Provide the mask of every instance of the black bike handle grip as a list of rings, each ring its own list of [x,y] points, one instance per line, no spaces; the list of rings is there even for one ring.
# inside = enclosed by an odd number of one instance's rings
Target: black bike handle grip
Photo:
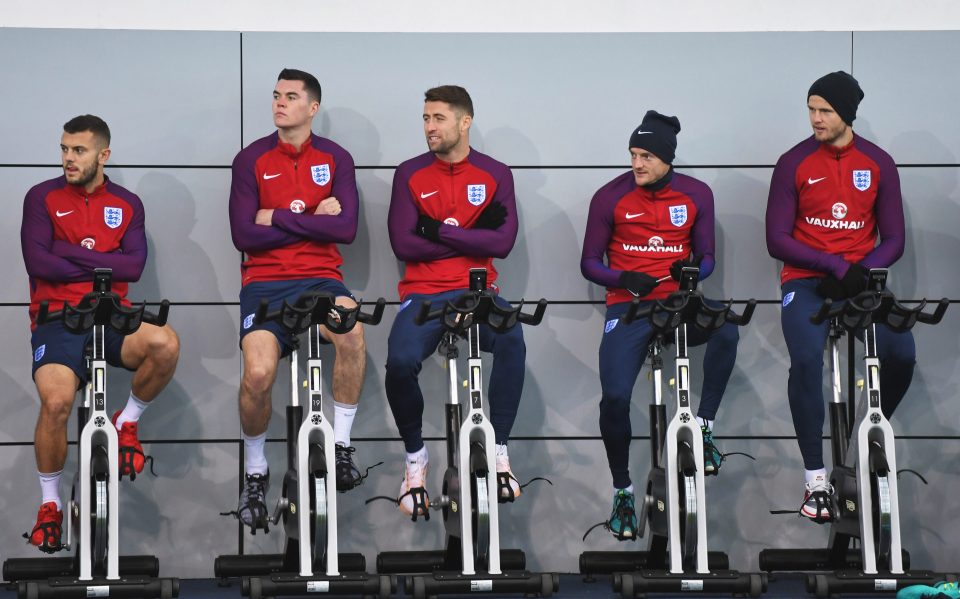
[[[942,298],[939,302],[933,314],[926,314],[922,313],[918,315],[918,320],[926,324],[934,325],[939,323],[942,319],[948,307],[950,302],[948,298]]]
[[[254,323],[258,325],[264,323],[267,319],[267,314],[269,306],[269,300],[265,299],[262,299],[256,311],[254,319]]]
[[[39,308],[36,320],[36,323],[39,325],[46,323],[48,318],[49,305],[49,301],[43,301],[39,304]]]
[[[833,303],[832,299],[826,298],[819,311],[815,315],[811,316],[810,320],[812,324],[820,324],[826,320],[829,316]]]
[[[535,326],[540,324],[543,318],[548,302],[545,298],[541,298],[538,302],[535,310],[533,314],[524,314],[522,312],[518,314],[518,321],[531,326]]]
[[[653,309],[653,304],[642,309],[639,308],[640,298],[634,298],[631,302],[631,304],[627,311],[621,319],[624,324],[630,324],[635,320],[642,318],[649,318],[650,315]]]
[[[385,306],[385,299],[381,297],[376,302],[374,310],[371,314],[359,312],[357,316],[357,321],[367,324],[376,325],[380,323]]]
[[[747,303],[743,313],[735,318],[734,321],[738,326],[746,326],[751,320],[757,304],[755,299],[751,298]]]
[[[421,304],[420,311],[414,319],[414,323],[417,325],[422,325],[430,319],[431,301],[425,301]]]
[[[154,314],[150,312],[144,311],[142,318],[143,322],[155,325],[160,327],[165,326],[167,321],[170,303],[169,300],[164,299],[160,303],[160,308],[157,314]]]

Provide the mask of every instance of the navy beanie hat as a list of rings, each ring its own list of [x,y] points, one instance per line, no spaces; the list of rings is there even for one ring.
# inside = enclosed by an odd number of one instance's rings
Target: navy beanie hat
[[[827,74],[815,81],[811,86],[808,92],[808,97],[815,95],[819,96],[828,102],[846,124],[851,126],[856,117],[856,112],[860,101],[864,98],[864,94],[857,81],[853,76],[843,71],[838,71]]]
[[[674,161],[677,144],[676,135],[681,129],[680,123],[677,117],[664,115],[650,109],[645,115],[640,125],[631,134],[628,147],[646,149],[668,165]]]

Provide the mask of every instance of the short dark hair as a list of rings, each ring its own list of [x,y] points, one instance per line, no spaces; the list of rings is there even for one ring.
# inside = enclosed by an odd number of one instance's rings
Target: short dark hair
[[[87,114],[72,118],[63,125],[63,129],[65,133],[74,134],[88,131],[93,133],[95,137],[104,142],[104,147],[109,147],[111,139],[111,134],[108,126],[105,121],[94,115]]]
[[[302,82],[309,99],[317,101],[319,103],[321,99],[322,92],[320,84],[316,77],[311,74],[301,70],[296,69],[284,68],[280,73],[277,80],[300,81]]]
[[[425,93],[425,102],[439,101],[449,104],[451,108],[455,110],[473,117],[474,113],[473,104],[470,96],[467,91],[463,87],[454,85],[445,85],[428,89]]]

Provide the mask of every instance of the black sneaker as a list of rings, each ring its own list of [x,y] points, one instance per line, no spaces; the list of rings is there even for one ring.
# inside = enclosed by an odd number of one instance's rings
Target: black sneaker
[[[356,451],[355,447],[335,444],[335,456],[336,466],[335,470],[336,478],[336,487],[339,492],[345,492],[354,488],[359,485],[363,477],[354,463],[353,459],[353,455]]]
[[[246,474],[244,487],[239,498],[237,510],[237,516],[242,523],[250,527],[253,534],[259,527],[268,532],[269,517],[266,505],[266,496],[269,490],[269,471],[264,474]]]

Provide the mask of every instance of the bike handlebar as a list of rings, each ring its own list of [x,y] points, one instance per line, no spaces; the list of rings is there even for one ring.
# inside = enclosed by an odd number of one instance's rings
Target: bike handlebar
[[[707,304],[699,290],[682,290],[674,293],[663,300],[657,299],[642,308],[640,298],[635,298],[622,318],[625,325],[639,319],[648,319],[656,333],[666,333],[677,328],[682,324],[691,324],[704,331],[709,332],[718,329],[728,322],[738,326],[746,326],[751,320],[757,304],[755,299],[748,300],[742,314],[738,314],[732,310],[733,300],[721,303],[721,307],[715,308]]]
[[[135,304],[128,307],[122,305],[120,296],[113,292],[92,292],[85,295],[77,306],[64,302],[62,310],[49,312],[49,304],[46,300],[40,304],[36,321],[38,325],[61,320],[67,330],[76,334],[84,333],[97,325],[108,326],[123,335],[129,335],[137,331],[143,322],[159,326],[166,325],[169,309],[169,301],[165,299],[160,302],[160,308],[157,314],[146,311],[146,303]]]
[[[495,303],[495,296],[489,291],[468,291],[454,300],[447,300],[440,309],[431,310],[432,305],[430,301],[424,301],[414,319],[414,324],[421,325],[432,320],[442,320],[446,329],[457,332],[467,331],[474,323],[489,325],[495,332],[505,332],[520,323],[535,326],[541,324],[548,302],[545,298],[539,300],[533,313],[521,312],[526,300],[521,299],[518,305],[504,308]]]
[[[313,325],[322,324],[335,334],[345,334],[354,328],[358,322],[367,324],[376,325],[380,323],[386,302],[382,297],[376,301],[373,312],[365,312],[361,310],[363,303],[362,299],[354,308],[337,305],[335,296],[328,292],[317,292],[313,291],[302,294],[291,304],[284,300],[279,310],[269,311],[269,300],[262,300],[254,316],[254,323],[277,322],[286,332],[296,335],[303,333]]]
[[[844,302],[836,304],[829,298],[825,299],[820,308],[810,319],[813,324],[820,324],[828,320],[836,320],[839,325],[850,331],[863,329],[875,323],[886,325],[895,332],[906,332],[913,328],[917,322],[934,325],[941,321],[950,303],[946,297],[938,301],[935,309],[931,312],[923,312],[928,302],[924,297],[915,308],[909,308],[901,304],[889,290],[867,290]]]

